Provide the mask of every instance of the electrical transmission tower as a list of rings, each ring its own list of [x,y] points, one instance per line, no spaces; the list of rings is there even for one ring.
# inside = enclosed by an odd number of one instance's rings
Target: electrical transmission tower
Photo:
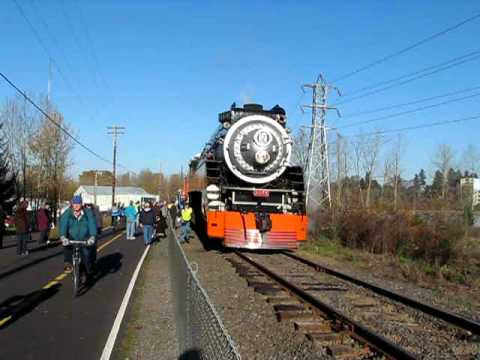
[[[328,110],[335,109],[340,117],[337,108],[327,106],[327,99],[329,90],[334,89],[340,95],[338,89],[326,83],[321,73],[314,84],[304,84],[302,89],[308,88],[312,89],[312,105],[303,105],[303,108],[310,108],[312,113],[312,120],[310,128],[310,139],[308,149],[308,157],[306,173],[307,177],[306,186],[306,204],[307,208],[312,206],[319,207],[331,207],[330,175],[326,117]]]
[[[117,146],[117,142],[118,136],[124,134],[124,127],[113,125],[115,126],[111,126],[107,127],[108,131],[108,135],[109,134],[113,135],[113,168],[112,189],[112,209],[116,201],[115,200],[116,178],[116,160]]]

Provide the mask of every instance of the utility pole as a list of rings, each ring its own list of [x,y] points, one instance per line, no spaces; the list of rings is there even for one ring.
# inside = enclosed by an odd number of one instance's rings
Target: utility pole
[[[47,111],[49,111],[50,104],[51,100],[51,93],[52,75],[52,61],[50,57],[49,59],[49,64],[48,75],[47,94]]]
[[[107,127],[108,131],[108,135],[109,134],[113,135],[113,168],[112,189],[112,201],[111,205],[113,209],[113,207],[115,203],[115,199],[116,179],[116,160],[117,146],[117,142],[118,136],[124,134],[124,130],[125,128],[120,126],[114,125],[115,126],[111,126]]]
[[[94,204],[96,207],[97,203],[97,194],[98,178],[98,171],[96,170],[94,170]]]
[[[312,105],[303,105],[303,108],[310,108],[312,113],[312,117],[310,129],[310,138],[308,150],[306,193],[306,206],[327,207],[331,207],[332,203],[331,200],[330,177],[326,119],[327,111],[332,109],[336,110],[338,115],[340,115],[337,109],[327,105],[328,90],[335,89],[340,96],[338,89],[326,83],[321,73],[317,78],[316,82],[312,84],[304,84],[302,88],[308,88],[312,89]]]

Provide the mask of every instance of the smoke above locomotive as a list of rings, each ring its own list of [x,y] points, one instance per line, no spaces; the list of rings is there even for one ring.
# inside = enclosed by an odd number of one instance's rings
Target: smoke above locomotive
[[[260,104],[246,104],[242,107],[236,107],[234,103],[229,110],[219,114],[220,125],[202,152],[196,159],[200,161],[204,159],[208,160],[213,159],[224,164],[232,175],[243,182],[253,184],[266,184],[280,177],[285,171],[290,163],[292,148],[292,139],[286,128],[286,117],[285,110],[277,105],[266,111]]]

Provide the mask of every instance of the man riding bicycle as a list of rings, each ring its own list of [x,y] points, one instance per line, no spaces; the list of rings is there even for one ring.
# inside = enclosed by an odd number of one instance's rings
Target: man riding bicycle
[[[82,247],[82,251],[87,277],[87,279],[91,279],[93,275],[93,270],[96,257],[96,243],[97,227],[94,213],[88,208],[84,208],[81,196],[77,195],[71,199],[71,207],[66,210],[62,215],[60,219],[60,238],[64,247],[65,272],[70,273],[72,270],[72,246],[68,245],[70,240],[77,241],[82,241],[86,242],[87,247]]]

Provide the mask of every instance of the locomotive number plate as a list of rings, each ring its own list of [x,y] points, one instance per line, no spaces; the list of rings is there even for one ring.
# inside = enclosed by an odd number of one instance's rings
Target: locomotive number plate
[[[254,192],[254,196],[257,197],[268,198],[269,196],[269,190],[263,189],[255,189]]]

